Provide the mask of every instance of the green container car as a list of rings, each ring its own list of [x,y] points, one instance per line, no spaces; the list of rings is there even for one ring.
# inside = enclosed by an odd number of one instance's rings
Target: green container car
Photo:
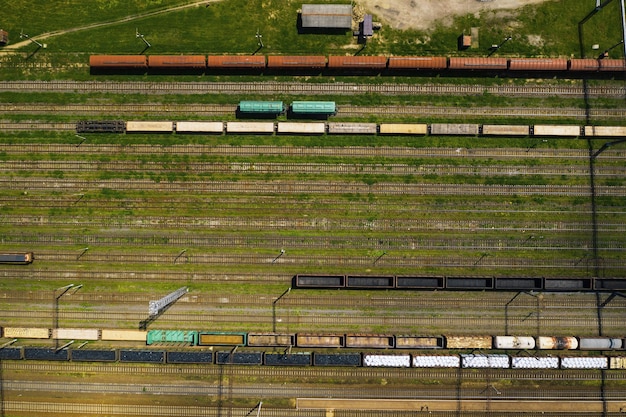
[[[325,115],[336,114],[337,110],[335,102],[327,101],[294,101],[291,105],[291,109],[294,114],[321,114]]]
[[[239,112],[243,113],[258,114],[280,114],[285,111],[285,107],[282,101],[240,101],[239,106]]]
[[[180,343],[189,344],[195,347],[198,343],[198,331],[176,330],[149,330],[147,336],[146,342],[148,346],[155,343]]]

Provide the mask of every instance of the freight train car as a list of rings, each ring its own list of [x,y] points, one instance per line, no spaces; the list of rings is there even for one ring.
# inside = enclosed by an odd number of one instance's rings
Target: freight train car
[[[207,58],[203,55],[152,55],[148,57],[148,66],[153,70],[204,70],[207,66]]]
[[[299,135],[323,135],[326,131],[326,126],[324,122],[318,123],[313,123],[309,122],[307,123],[285,122],[277,122],[277,134]]]
[[[311,125],[295,122],[213,122],[129,121],[113,121],[83,120],[76,123],[76,133],[169,133],[175,130],[178,133],[199,133],[222,134],[226,125],[226,133],[255,134],[273,134],[278,132],[286,134],[328,134],[329,136],[345,134],[360,135],[398,135],[485,136],[520,137],[536,137],[573,138],[577,137],[620,138],[626,136],[626,126],[536,125],[487,125],[460,123],[435,123],[430,125],[415,123],[379,123],[333,122],[320,122]],[[335,102],[294,102],[290,107],[289,115],[295,118],[324,119],[338,111]],[[266,104],[275,102],[250,102],[255,104],[240,104],[239,108],[245,108],[243,112],[238,110],[238,114],[254,117],[275,117],[281,109],[278,103],[272,108]]]
[[[174,130],[174,123],[167,121],[128,121],[126,124],[126,133],[154,133],[171,134]]]
[[[471,58],[459,57],[450,57],[448,68],[452,70],[469,71],[492,71],[496,70],[501,71],[506,71],[508,68],[508,59],[506,58],[475,57]]]
[[[428,135],[428,124],[394,123],[381,123],[379,126],[379,133],[382,135]]]
[[[22,253],[0,253],[0,264],[7,264],[24,265],[32,263],[34,257],[33,252],[26,252]]]
[[[329,101],[294,101],[291,105],[291,110],[292,114],[297,115],[333,115],[337,113],[337,110],[335,102]]]
[[[561,58],[511,58],[509,61],[509,70],[514,71],[530,71],[534,72],[555,71],[559,71],[563,72],[568,70],[568,60]]]
[[[392,70],[442,70],[448,68],[448,61],[446,57],[433,57],[411,56],[391,56],[388,60],[388,68]]]
[[[227,55],[221,56],[209,55],[207,58],[207,68],[210,70],[241,70],[262,71],[266,66],[266,59],[264,56],[256,55]]]
[[[240,101],[238,106],[238,110],[241,114],[260,115],[271,115],[275,116],[281,114],[285,111],[285,104],[281,101],[250,101],[246,100],[244,101]]]
[[[198,346],[247,346],[247,333],[239,332],[220,332],[200,331],[198,334]]]
[[[349,70],[350,72],[361,71],[373,72],[382,70],[387,67],[387,58],[384,56],[366,56],[359,55],[355,56],[328,56],[328,70]]]
[[[90,69],[95,72],[106,70],[139,70],[144,71],[148,69],[148,61],[146,56],[142,55],[91,55],[89,61]]]
[[[218,134],[220,135],[224,133],[224,122],[193,121],[177,121],[176,124],[176,133],[199,134]]]
[[[282,56],[267,56],[267,68],[271,69],[290,70],[321,70],[325,68],[327,61],[325,56]]]
[[[509,58],[487,57],[406,56],[367,56],[363,55],[321,56],[274,56],[246,55],[210,55],[206,57],[198,55],[152,55],[148,57],[141,55],[91,55],[89,61],[91,72],[143,73],[147,70],[157,72],[167,69],[185,71],[191,69],[201,71],[205,68],[210,71],[232,74],[237,73],[289,71],[305,74],[317,73],[346,74],[392,74],[400,72],[411,75],[426,71],[440,73],[451,71],[456,75],[473,74],[491,74],[495,72],[512,75],[521,74],[539,74],[552,73],[588,77],[595,74],[622,75],[626,70],[626,62],[621,59]]]
[[[328,133],[331,134],[373,135],[377,134],[377,123],[367,123],[345,122],[332,122],[328,124]]]
[[[559,292],[572,291],[626,291],[626,279],[620,278],[554,278],[532,277],[453,276],[417,276],[369,275],[359,276],[299,274],[292,279],[293,288],[381,289],[414,290],[457,290],[470,291],[474,290],[509,291],[527,291],[531,290]]]
[[[22,346],[0,348],[0,360],[31,360],[87,362],[124,362],[154,364],[235,365],[294,366],[311,366],[411,368],[522,369],[575,369],[620,370],[626,369],[626,357],[620,356],[552,356],[519,356],[497,353],[444,354],[439,355],[379,353],[364,352],[342,353],[312,352],[293,352],[285,353],[254,351],[212,351],[124,349],[56,349],[41,347]]]
[[[272,122],[226,122],[226,133],[231,134],[262,134],[266,135],[275,133],[275,124]]]

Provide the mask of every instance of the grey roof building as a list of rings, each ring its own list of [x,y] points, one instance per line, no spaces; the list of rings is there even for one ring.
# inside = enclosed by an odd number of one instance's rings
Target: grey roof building
[[[302,28],[324,28],[347,29],[351,29],[352,25],[352,6],[348,4],[303,4],[301,11]]]

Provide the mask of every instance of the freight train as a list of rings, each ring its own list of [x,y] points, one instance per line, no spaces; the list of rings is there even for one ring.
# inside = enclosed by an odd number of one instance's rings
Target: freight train
[[[58,349],[30,346],[26,347],[6,347],[0,350],[0,360],[32,360],[55,361],[94,362],[147,363],[155,364],[238,365],[293,366],[308,366],[414,368],[513,369],[613,370],[626,370],[626,356],[534,356],[506,354],[487,354],[483,353],[427,355],[423,354],[387,354],[356,352],[358,353],[289,352],[237,351],[230,350],[220,351],[211,351],[127,349],[96,349],[68,348]]]
[[[119,133],[138,134],[142,133],[155,134],[200,134],[221,135],[225,134],[240,135],[327,135],[414,136],[454,136],[562,138],[590,137],[595,138],[622,138],[626,136],[626,126],[533,125],[499,125],[464,123],[375,123],[315,121],[317,122],[271,121],[140,121],[106,120],[83,120],[76,123],[76,133]],[[331,104],[317,116],[327,116]],[[335,107],[335,102],[312,102],[316,103],[330,103]]]
[[[171,363],[260,365],[315,366],[344,366],[424,368],[581,369],[626,369],[626,356],[619,356],[626,342],[623,338],[592,337],[588,338],[562,337],[468,336],[423,337],[407,336],[291,334],[257,334],[233,332],[175,331],[154,330],[150,331],[81,329],[56,329],[53,333],[46,329],[19,328],[4,328],[5,337],[46,336],[66,340],[113,340],[118,341],[128,339],[133,342],[142,337],[151,345],[152,349],[110,349],[80,348],[72,349],[65,345],[55,349],[38,346],[4,347],[0,350],[0,360],[48,360],[65,361]],[[566,356],[543,355],[538,352],[528,354],[530,349],[573,349],[589,351],[582,356],[570,354]],[[437,354],[407,353],[407,349],[431,349],[438,344],[443,349],[472,351],[469,353],[441,353]],[[394,341],[397,351],[389,353],[369,353],[380,340]],[[338,340],[347,345],[353,343],[355,349],[344,352],[328,352],[323,349],[335,346]],[[500,350],[516,350],[516,353],[483,353],[492,348]],[[591,355],[591,351],[615,351],[617,355]],[[189,345],[199,347],[181,351],[180,347]],[[291,347],[303,348],[302,352],[292,352]],[[236,346],[245,346],[252,349],[237,350]],[[228,346],[230,350],[219,350],[220,346]],[[273,351],[258,350],[273,347]],[[321,349],[311,353],[310,348]]]
[[[497,336],[483,335],[479,336],[447,335],[431,336],[398,334],[324,333],[276,333],[232,332],[201,330],[131,330],[64,328],[54,329],[38,328],[4,327],[1,335],[6,339],[20,339],[96,341],[138,342],[150,345],[217,347],[222,346],[256,348],[314,348],[345,349],[424,350],[567,350],[626,350],[626,339],[622,338],[599,337],[507,336]]]
[[[613,75],[626,72],[626,61],[622,59],[527,58],[469,57],[424,56],[286,56],[237,55],[91,55],[89,62],[91,72],[95,74],[105,72],[128,72],[132,71],[137,73],[156,72],[180,73],[185,72],[219,72],[232,74],[237,71],[250,73],[277,72],[312,73],[335,73],[400,74],[411,75],[448,72],[455,75],[466,75],[472,73],[500,73],[529,75],[551,73],[563,73],[580,76],[598,73]]]
[[[364,289],[451,290],[472,291],[470,290],[493,291],[626,291],[626,279],[620,278],[581,278],[505,277],[485,276],[481,277],[445,276],[427,276],[361,275],[332,275],[298,274],[292,278],[292,287],[297,288],[344,289]]]

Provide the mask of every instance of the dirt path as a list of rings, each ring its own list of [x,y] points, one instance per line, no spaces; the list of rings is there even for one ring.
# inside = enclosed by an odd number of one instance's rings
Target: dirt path
[[[432,27],[435,21],[440,20],[445,23],[450,22],[455,15],[474,14],[484,10],[507,9],[516,9],[531,4],[536,4],[549,0],[357,0],[358,4],[362,5],[366,11],[372,13],[385,24],[397,29],[415,29],[426,30]]]
[[[143,18],[167,13],[192,7],[209,4],[215,2],[222,0],[202,0],[165,9],[139,14],[128,16],[117,20],[97,23],[56,31],[54,31],[31,37],[31,39],[38,41],[65,34],[106,26],[110,26]],[[28,39],[17,43],[10,44],[1,49],[0,53],[15,50],[27,45],[32,41]]]

